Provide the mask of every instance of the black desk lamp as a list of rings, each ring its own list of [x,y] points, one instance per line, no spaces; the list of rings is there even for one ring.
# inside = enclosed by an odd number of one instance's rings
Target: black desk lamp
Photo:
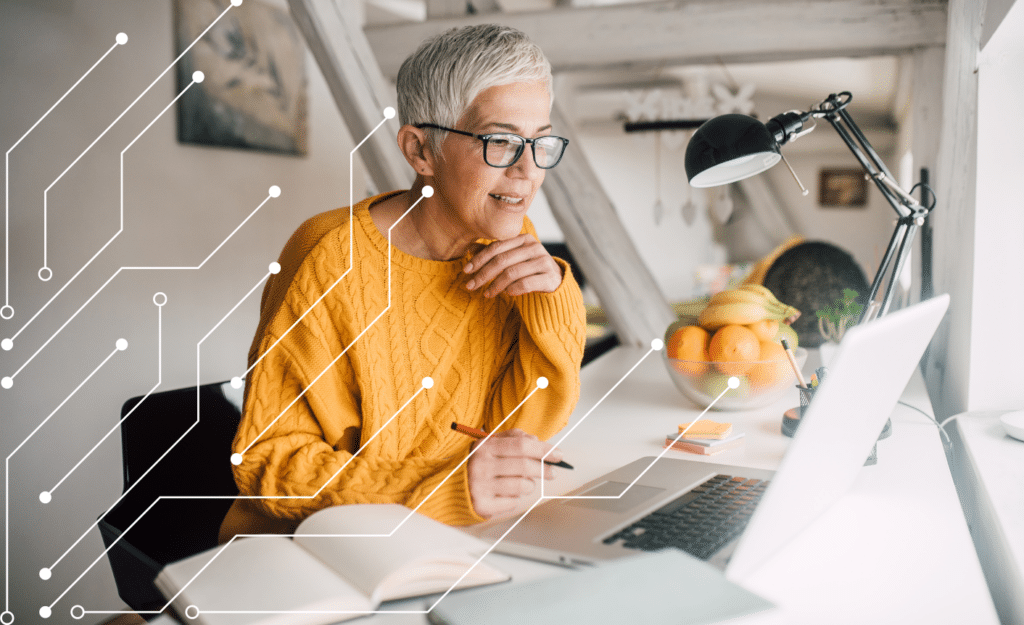
[[[804,129],[804,124],[813,118],[823,118],[829,121],[898,215],[896,227],[872,284],[861,322],[886,314],[898,279],[910,250],[915,233],[935,205],[934,195],[924,182],[916,185],[928,190],[932,200],[928,206],[923,205],[897,185],[894,178],[845,109],[853,97],[848,91],[830,95],[808,112],[791,111],[775,116],[765,124],[750,116],[735,114],[722,115],[709,120],[700,126],[688,144],[685,157],[685,168],[691,187],[711,187],[730,183],[761,173],[784,159],[779,147],[813,130],[816,124]],[[891,266],[892,270],[881,302],[875,302],[883,280]],[[797,180],[806,196],[807,191]]]

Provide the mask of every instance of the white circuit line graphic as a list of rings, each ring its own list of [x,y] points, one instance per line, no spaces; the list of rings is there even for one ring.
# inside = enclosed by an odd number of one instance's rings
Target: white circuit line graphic
[[[315,493],[307,496],[226,497],[212,496],[160,496],[51,603],[40,608],[39,615],[45,619],[52,615],[53,609],[98,562],[106,557],[110,549],[162,499],[309,499],[317,497],[389,424],[425,390],[432,388],[434,381],[426,376],[419,387],[406,401]],[[141,93],[43,192],[43,236],[42,265],[38,271],[38,278],[45,283],[53,278],[48,252],[49,192],[184,56],[201,39],[234,7],[240,6],[244,0],[231,0],[230,5],[171,62]],[[12,336],[0,340],[0,349],[10,351],[18,338],[124,231],[125,154],[189,89],[204,78],[201,72],[195,72],[193,79],[120,153],[120,226],[117,232],[33,315]],[[0,616],[0,625],[12,625],[15,616],[10,610],[10,464],[13,457],[118,352],[128,349],[127,341],[119,338],[114,349],[5,459],[5,611]],[[272,198],[280,197],[280,187],[272,186],[267,197],[197,266],[152,267],[122,266],[105,282],[12,374],[0,379],[0,388],[11,389],[15,378],[124,270],[199,270]],[[10,299],[10,158],[13,151],[116,47],[127,43],[127,34],[118,33],[115,44],[94,63],[5,154],[5,282],[4,303],[0,310],[0,319],[9,320],[16,314]],[[400,613],[426,614],[435,608],[516,526],[534,507],[545,499],[616,498],[623,496],[644,473],[616,496],[547,496],[541,479],[540,498],[492,545],[476,560],[456,582],[425,610],[385,610],[337,612],[307,611],[211,611],[207,613],[274,614],[297,613],[339,614]],[[165,293],[155,293],[153,301],[157,308],[158,368],[157,382],[127,414],[111,429],[54,485],[40,494],[39,499],[44,505],[51,501],[54,493],[96,450],[162,383],[162,308],[168,302]],[[421,196],[388,230],[388,265],[387,306],[240,454],[233,454],[229,460],[236,465],[242,462],[242,456],[391,308],[391,231],[422,199],[433,195],[433,188],[426,186]],[[353,160],[355,153],[396,112],[389,106],[384,111],[384,118],[349,154],[349,268],[299,318],[285,333],[290,332],[353,268]],[[196,367],[197,405],[201,379],[201,346],[271,275],[281,271],[278,263],[271,263],[269,270],[196,344]],[[466,464],[478,449],[478,445],[388,534],[324,534],[315,537],[384,537],[393,535],[439,489]],[[558,441],[564,441],[651,352],[662,349],[663,342],[654,340],[650,350],[611,387]],[[40,579],[49,580],[53,571],[99,523],[98,519],[49,566],[39,570]],[[537,391],[548,386],[547,378],[537,378],[535,386],[481,443],[485,442],[521,408]],[[238,389],[252,369],[283,339],[283,335],[240,375],[233,378],[230,383]],[[118,614],[124,611],[91,611],[78,604],[70,609],[72,618],[81,619],[86,614]],[[140,478],[147,474],[199,423],[198,405],[196,422],[169,447]],[[238,535],[218,550],[214,560],[238,538],[259,538],[265,535]],[[195,618],[203,612],[198,606],[189,606],[185,613],[187,618]],[[134,487],[134,483],[104,513],[110,512]],[[729,378],[729,388],[735,388],[736,378]],[[690,425],[699,419],[712,407],[708,406]],[[167,601],[164,610],[174,602],[176,596]],[[726,393],[727,388],[713,401],[711,406]],[[651,464],[668,452],[667,447]],[[142,614],[158,614],[161,610]]]
[[[9,600],[10,565],[9,558],[10,552],[9,511],[10,494],[9,489],[10,460],[86,383],[119,351],[127,350],[127,341],[123,339],[118,339],[114,350],[108,354],[100,364],[36,427],[7,457],[5,461],[5,529],[5,552],[6,556],[5,573],[5,602],[9,607]],[[49,493],[44,491],[39,498],[45,503],[49,500]],[[13,622],[13,614],[9,620],[4,623]],[[5,611],[5,615],[11,613]]]
[[[86,456],[53,487],[40,495],[40,500],[48,504],[53,492],[94,450],[114,432],[119,430],[121,426],[135,411],[162,383],[162,310],[167,301],[167,297],[162,291],[153,295],[153,302],[157,309],[158,320],[157,331],[158,340],[157,347],[157,382],[130,411],[115,424],[100,440]],[[40,570],[40,578],[45,580],[50,578],[53,570],[100,522],[97,518],[79,538],[72,543],[70,547],[49,566]],[[100,519],[122,499],[126,492],[113,503],[109,509],[99,516]],[[133,484],[128,490],[130,491],[135,485]]]
[[[74,166],[92,147],[101,138],[149,92],[170,69],[174,67],[187,52],[234,6],[239,6],[243,0],[232,0],[230,5],[171,62],[153,81],[94,141],[47,189],[44,195],[44,224],[46,220],[45,213],[46,197],[50,188]],[[40,313],[44,310],[72,283],[123,231],[123,166],[122,168],[122,188],[121,227],[107,243],[103,245],[63,287],[56,292],[46,304],[14,335],[4,339],[0,345],[5,350],[10,350],[14,339],[24,331]],[[52,273],[46,265],[45,254],[45,234],[44,236],[44,265],[39,271],[40,279],[47,281],[52,278]],[[14,311],[8,302],[0,311],[0,316],[5,319],[13,317]],[[119,44],[122,39],[127,42],[127,36],[120,32],[117,38]],[[5,237],[9,237],[9,221],[5,221]],[[200,77],[196,82],[202,82],[201,72]],[[9,256],[6,265],[9,269]]]
[[[9,169],[11,152],[86,78],[117,46],[126,44],[128,39],[126,33],[119,33],[115,38],[115,44],[108,49],[46,112],[7,151],[5,157],[5,274],[5,287],[4,304],[0,311],[0,318],[7,320],[13,318],[15,312],[10,303],[10,200],[9,192],[10,188],[10,173]]]

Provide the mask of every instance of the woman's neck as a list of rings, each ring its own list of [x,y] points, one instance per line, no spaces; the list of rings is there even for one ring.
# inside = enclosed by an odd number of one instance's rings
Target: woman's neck
[[[390,230],[391,244],[406,254],[429,260],[442,261],[452,260],[463,256],[477,238],[467,234],[456,236],[460,228],[450,212],[436,196],[430,198],[422,197],[423,182],[418,178],[410,190],[392,197],[372,207],[370,213],[374,223],[383,236],[387,238]]]

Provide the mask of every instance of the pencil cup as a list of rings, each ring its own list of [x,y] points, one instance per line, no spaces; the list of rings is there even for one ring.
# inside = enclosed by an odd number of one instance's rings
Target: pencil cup
[[[799,415],[802,418],[806,411],[808,409],[818,387],[803,387],[798,385],[797,387],[800,397]]]
[[[800,397],[800,406],[786,411],[783,418],[781,430],[783,434],[788,437],[793,437],[800,424],[804,413],[809,406],[818,387],[805,387],[797,385]]]

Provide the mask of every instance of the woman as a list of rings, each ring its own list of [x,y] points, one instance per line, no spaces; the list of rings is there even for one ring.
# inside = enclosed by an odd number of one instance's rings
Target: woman
[[[585,315],[580,292],[566,263],[547,255],[526,215],[547,169],[556,165],[568,141],[550,135],[551,68],[539,49],[517,30],[488,25],[451,30],[426,42],[403,64],[398,77],[399,147],[417,174],[412,189],[384,194],[308,219],[291,238],[280,257],[281,270],[264,289],[259,327],[250,352],[245,407],[233,448],[236,480],[241,493],[221,527],[222,541],[237,533],[288,532],[310,513],[333,504],[398,502],[448,524],[471,524],[521,508],[553,469],[540,460],[560,461],[561,453],[543,441],[563,427],[579,396],[578,375],[585,337]],[[496,433],[480,444],[450,428],[453,421]]]

